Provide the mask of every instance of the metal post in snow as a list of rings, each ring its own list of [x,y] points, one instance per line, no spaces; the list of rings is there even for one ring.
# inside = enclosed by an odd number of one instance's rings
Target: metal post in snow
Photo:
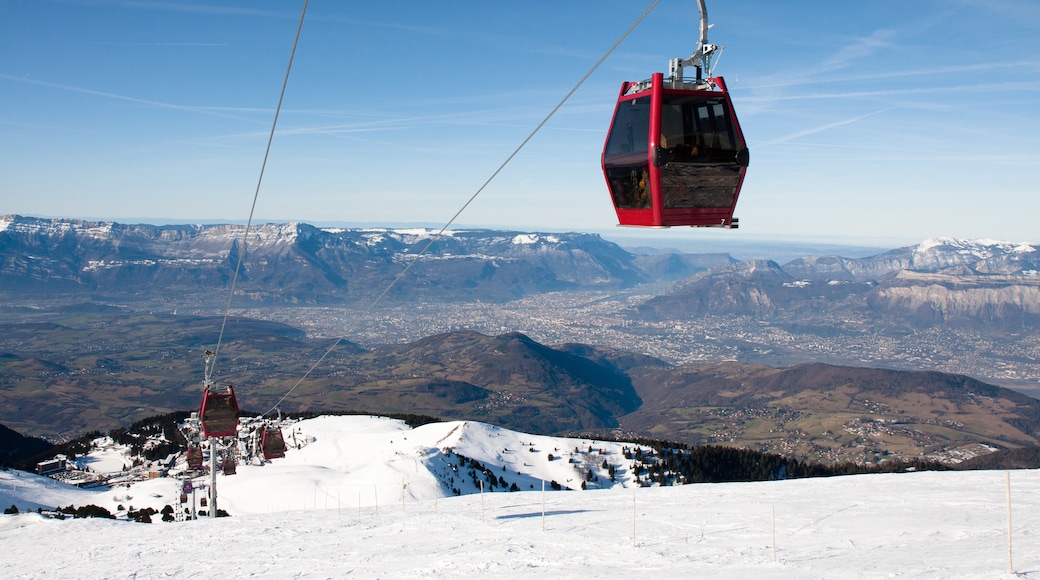
[[[1006,471],[1006,492],[1007,514],[1007,543],[1008,573],[1010,574],[1014,574],[1012,555],[1012,519],[1011,500],[1010,477],[1010,471]]]
[[[214,436],[209,438],[210,446],[210,489],[209,494],[211,499],[210,512],[210,517],[214,519],[217,515],[217,498],[216,475],[216,466],[217,440]]]
[[[773,562],[777,562],[776,551],[776,540],[775,517],[775,506],[771,506],[771,517],[772,539],[772,550]]]
[[[632,504],[632,544],[634,548],[636,545],[636,494],[635,489],[633,489]]]
[[[542,531],[545,532],[545,481],[542,479],[541,486],[542,498],[541,496],[542,504]]]

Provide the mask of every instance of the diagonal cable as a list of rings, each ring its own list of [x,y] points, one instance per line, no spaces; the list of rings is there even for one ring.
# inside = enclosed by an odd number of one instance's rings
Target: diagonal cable
[[[480,194],[543,127],[625,39],[645,18],[660,0],[654,0],[651,4],[602,56],[534,129],[530,133],[448,221],[415,256],[407,265],[368,306],[355,320],[368,315],[373,309],[404,276]],[[276,409],[324,360],[344,339],[341,335],[286,393],[263,415],[266,416]],[[354,322],[348,330],[353,328]]]
[[[278,120],[303,24],[309,0],[304,1],[288,64],[283,82],[258,179],[250,212],[239,249],[238,257],[216,345],[211,355],[207,352],[208,358],[205,375],[207,386],[215,365],[228,319],[232,300],[238,277],[245,257],[247,241],[267,163],[269,157]]]

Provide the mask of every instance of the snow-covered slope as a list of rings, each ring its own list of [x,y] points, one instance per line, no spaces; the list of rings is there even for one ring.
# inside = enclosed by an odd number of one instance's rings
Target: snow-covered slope
[[[57,521],[33,513],[0,517],[0,565],[8,578],[297,577],[518,577],[587,578],[648,573],[661,578],[947,577],[990,578],[1006,576],[1010,564],[1019,577],[1040,578],[1040,471],[887,474],[753,483],[705,484],[670,487],[623,487],[632,476],[619,473],[617,486],[599,476],[600,490],[542,492],[541,480],[554,480],[573,489],[581,472],[597,461],[620,462],[624,444],[528,435],[473,422],[434,423],[413,429],[396,420],[368,417],[323,417],[300,422],[286,431],[287,456],[267,464],[241,466],[235,476],[217,476],[221,505],[235,517],[170,523],[145,524],[99,519]],[[0,505],[16,504],[20,508],[83,505],[157,507],[175,501],[181,486],[175,478],[161,478],[95,491],[79,489],[24,472],[0,471]],[[521,491],[510,493],[476,493],[460,455],[517,484]],[[120,468],[119,448],[112,446],[93,465]],[[1011,483],[1012,549],[1009,563],[1006,476]]]
[[[285,457],[268,462],[240,465],[233,476],[218,475],[218,506],[235,516],[276,511],[394,503],[423,501],[463,494],[514,490],[540,490],[542,482],[557,482],[561,488],[581,489],[583,481],[588,489],[635,485],[623,443],[531,435],[476,422],[463,421],[427,424],[413,429],[400,420],[366,416],[334,416],[303,420],[283,429],[288,448]],[[88,491],[32,474],[0,471],[0,506],[16,505],[22,511],[94,504],[121,515],[130,509],[177,507],[183,484],[178,477],[163,477]],[[133,462],[126,449],[103,439],[99,448],[75,462],[96,472],[120,473]],[[611,481],[604,463],[615,466],[615,481]],[[171,472],[175,475],[185,468],[183,456]],[[208,475],[194,478],[196,486],[208,483]]]

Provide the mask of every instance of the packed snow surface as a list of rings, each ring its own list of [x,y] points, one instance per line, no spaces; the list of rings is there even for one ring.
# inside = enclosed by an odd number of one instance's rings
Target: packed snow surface
[[[584,578],[623,576],[741,578],[957,578],[1040,577],[1040,474],[1037,470],[909,473],[747,483],[701,484],[670,487],[633,487],[625,475],[599,489],[542,491],[541,481],[568,482],[587,450],[614,461],[623,444],[528,435],[473,422],[437,423],[411,429],[398,421],[367,417],[325,417],[300,422],[284,431],[290,447],[286,457],[263,465],[243,465],[234,476],[218,475],[219,502],[233,517],[147,524],[99,519],[54,520],[33,513],[0,517],[0,562],[6,578],[303,577],[507,577]],[[0,471],[0,504],[26,508],[94,504],[114,509],[116,504],[159,507],[176,501],[182,483],[173,478],[161,478],[99,490],[79,489],[24,472]],[[520,484],[521,491],[482,494],[469,487],[456,497],[449,479],[460,454],[476,459],[493,472]],[[546,460],[553,449],[567,459]]]

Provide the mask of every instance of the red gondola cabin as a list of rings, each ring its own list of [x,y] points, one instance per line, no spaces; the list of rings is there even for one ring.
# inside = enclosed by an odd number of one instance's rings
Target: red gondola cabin
[[[237,434],[239,410],[232,385],[227,385],[224,393],[213,392],[210,387],[206,387],[199,414],[204,438],[233,436]]]
[[[229,453],[224,457],[222,465],[223,473],[226,476],[228,476],[236,474],[236,462],[232,454]]]
[[[187,450],[187,456],[186,458],[188,469],[199,469],[203,467],[204,461],[204,457],[202,449],[197,446],[189,446]]]
[[[281,429],[277,427],[265,427],[262,432],[261,441],[261,447],[263,456],[266,461],[275,458],[285,457],[286,447]]]
[[[736,228],[738,221],[733,215],[748,163],[749,153],[722,76],[708,79],[706,83],[694,85],[664,79],[663,73],[654,73],[649,83],[626,82],[622,85],[602,156],[604,175],[613,199],[620,225],[656,227],[681,226]]]

